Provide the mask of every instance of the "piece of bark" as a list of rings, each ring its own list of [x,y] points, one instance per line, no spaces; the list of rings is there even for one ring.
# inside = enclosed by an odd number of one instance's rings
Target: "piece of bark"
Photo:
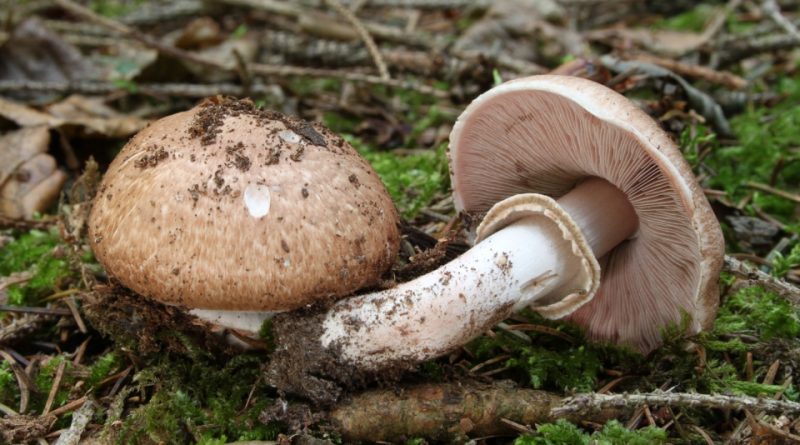
[[[371,390],[355,396],[349,402],[340,405],[331,412],[330,419],[345,441],[396,441],[402,438],[426,437],[431,440],[463,441],[468,437],[477,437],[513,433],[511,427],[500,419],[507,419],[519,424],[530,425],[554,420],[550,415],[551,409],[559,405],[562,397],[543,391],[517,388],[510,384],[447,383],[443,384],[425,384],[397,391]]]

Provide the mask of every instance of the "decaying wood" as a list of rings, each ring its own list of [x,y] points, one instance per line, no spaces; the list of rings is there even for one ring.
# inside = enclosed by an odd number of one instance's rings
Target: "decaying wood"
[[[603,423],[613,418],[629,415],[642,406],[657,407],[730,410],[755,410],[775,414],[800,415],[800,403],[756,397],[662,392],[627,394],[581,394],[566,398],[544,391],[519,388],[505,382],[497,382],[491,385],[472,382],[459,383],[423,384],[399,390],[372,390],[358,395],[334,409],[329,415],[333,425],[346,441],[395,441],[401,438],[425,437],[434,440],[463,441],[467,438],[509,434],[519,431],[520,425],[529,428],[535,424],[551,422],[561,418],[574,422]]]
[[[338,78],[343,80],[388,86],[403,89],[415,90],[421,93],[440,98],[447,98],[450,93],[433,88],[423,84],[396,79],[385,79],[379,76],[364,74],[359,72],[280,65],[270,65],[255,63],[247,65],[247,72],[260,76],[270,76],[289,77],[293,76]],[[212,59],[192,53],[162,42],[148,35],[144,34],[117,21],[101,16],[86,8],[69,0],[54,0],[58,5],[68,11],[84,19],[91,21],[139,42],[164,54],[216,70],[239,73],[239,68],[235,66],[229,66]]]
[[[26,443],[44,435],[49,431],[57,419],[54,415],[42,416],[15,415],[14,416],[0,417],[0,440],[4,443]]]
[[[395,392],[391,390],[373,390],[353,397],[349,403],[340,406],[331,412],[331,420],[346,441],[392,441],[401,438],[427,437],[433,440],[464,440],[467,436],[474,437],[509,433],[514,431],[506,424],[499,421],[504,418],[520,424],[532,424],[552,420],[550,410],[559,405],[562,398],[544,391],[516,388],[511,385],[486,385],[467,383],[449,383],[445,384],[425,384]]]

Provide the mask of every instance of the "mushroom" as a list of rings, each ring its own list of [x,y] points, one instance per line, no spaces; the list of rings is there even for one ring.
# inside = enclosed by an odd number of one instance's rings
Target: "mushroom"
[[[457,209],[471,213],[488,212],[477,230],[477,245],[442,268],[391,289],[340,300],[319,317],[322,327],[310,348],[330,352],[340,364],[374,372],[401,363],[415,363],[440,356],[470,340],[517,310],[529,306],[548,318],[567,318],[585,326],[590,338],[632,346],[645,353],[661,343],[661,330],[689,315],[687,332],[694,333],[710,325],[718,305],[717,281],[723,252],[723,241],[717,220],[678,148],[650,117],[621,95],[597,83],[580,78],[548,75],[530,77],[505,83],[479,96],[462,114],[451,132],[450,151],[452,185]]]
[[[54,158],[46,153],[50,140],[49,130],[43,126],[20,129],[0,136],[0,214],[13,218],[30,218],[37,212],[41,212],[47,209],[57,201],[60,190],[67,178],[66,174],[58,168]]]
[[[164,303],[186,307],[201,318],[232,328],[258,327],[268,313],[297,309],[316,301],[338,297],[377,283],[395,259],[399,245],[399,217],[379,177],[348,143],[321,126],[256,108],[250,100],[208,100],[195,108],[157,120],[132,138],[109,166],[94,203],[89,222],[89,239],[94,252],[109,274],[137,293]]]

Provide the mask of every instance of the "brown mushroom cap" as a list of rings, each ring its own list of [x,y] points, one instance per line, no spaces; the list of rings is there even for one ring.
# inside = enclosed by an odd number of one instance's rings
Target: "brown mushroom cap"
[[[107,170],[90,217],[90,241],[97,257],[111,275],[136,292],[166,303],[204,309],[273,311],[294,309],[324,297],[342,296],[375,283],[393,262],[399,246],[398,215],[379,177],[348,143],[323,127],[255,108],[250,101],[208,101],[193,109],[160,119],[137,134],[122,150]]]
[[[535,192],[559,198],[588,176],[604,178],[620,189],[631,202],[639,219],[639,230],[633,238],[621,244],[599,260],[603,273],[599,291],[592,300],[575,311],[569,318],[586,327],[591,338],[627,344],[646,352],[660,344],[662,328],[671,323],[680,324],[683,313],[690,316],[690,333],[709,327],[718,307],[718,278],[724,250],[724,244],[719,225],[689,166],[672,140],[650,117],[623,96],[601,85],[584,79],[564,76],[535,76],[509,82],[491,90],[474,101],[460,117],[452,132],[450,148],[452,182],[457,209],[472,212],[484,212],[501,199],[520,193]]]

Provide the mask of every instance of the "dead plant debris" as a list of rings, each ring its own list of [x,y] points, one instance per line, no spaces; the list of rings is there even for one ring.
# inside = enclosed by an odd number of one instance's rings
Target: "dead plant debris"
[[[800,438],[800,185],[800,1],[657,2],[549,0],[545,1],[387,0],[355,1],[183,1],[19,2],[0,0],[5,26],[0,33],[0,139],[4,141],[0,180],[0,442],[26,443],[61,440],[65,443],[219,443],[273,440],[283,443],[476,441],[480,443],[789,443]],[[628,96],[662,124],[680,144],[726,232],[727,249],[719,315],[712,329],[688,340],[679,325],[665,331],[666,345],[646,357],[615,347],[587,342],[577,328],[522,311],[449,356],[413,368],[404,362],[377,376],[342,367],[334,350],[318,346],[322,309],[316,306],[266,321],[258,339],[203,323],[180,308],[155,303],[118,286],[95,261],[86,241],[86,220],[103,171],[132,134],[160,116],[202,105],[188,133],[174,136],[215,143],[228,116],[282,120],[302,143],[288,153],[271,150],[263,162],[303,162],[306,143],[337,151],[345,138],[375,167],[405,219],[401,254],[379,288],[410,280],[464,252],[482,215],[458,215],[450,194],[446,139],[460,111],[476,96],[500,81],[546,72],[589,78]],[[244,156],[241,142],[225,146],[225,160],[188,191],[193,200],[227,194],[226,171],[248,171],[255,160]],[[48,161],[40,169],[67,179],[48,191],[27,182],[46,178],[23,164],[38,156]],[[156,145],[134,164],[143,170],[168,161],[173,154]],[[296,183],[285,188],[302,200],[313,200],[319,184]],[[318,255],[315,247],[283,243],[279,255]],[[43,203],[43,211],[7,215],[32,200]],[[365,179],[352,175],[347,180],[357,190]]]

